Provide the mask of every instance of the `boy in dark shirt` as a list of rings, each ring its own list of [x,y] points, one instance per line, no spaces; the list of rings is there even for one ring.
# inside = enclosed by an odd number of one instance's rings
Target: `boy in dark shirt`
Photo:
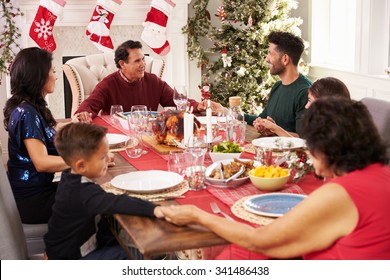
[[[116,243],[111,246],[104,242],[104,238],[100,238],[99,231],[104,233],[105,229],[99,229],[97,225],[101,214],[111,215],[117,213],[153,217],[162,217],[160,207],[152,203],[125,195],[116,195],[107,193],[98,185],[91,180],[105,175],[109,160],[108,156],[109,146],[106,136],[107,129],[92,124],[78,123],[72,123],[62,128],[55,136],[55,145],[59,154],[71,168],[63,172],[61,178],[55,198],[55,202],[53,206],[53,212],[48,224],[48,233],[44,236],[47,258],[52,259],[125,259],[126,255],[123,249]]]

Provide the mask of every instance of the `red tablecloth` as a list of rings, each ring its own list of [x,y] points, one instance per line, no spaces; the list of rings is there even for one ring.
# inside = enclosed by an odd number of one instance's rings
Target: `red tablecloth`
[[[261,191],[249,182],[249,183],[234,189],[229,189],[215,188],[211,186],[204,190],[198,191],[189,191],[185,194],[185,198],[175,200],[180,204],[192,204],[206,211],[211,213],[210,202],[216,202],[220,208],[231,216],[237,221],[245,223],[254,226],[254,225],[233,215],[230,208],[235,202],[241,198],[246,196],[265,193]],[[127,156],[125,151],[119,152],[129,163],[139,170],[167,170],[167,156],[161,155],[146,147],[148,153],[136,159],[130,158]],[[280,192],[288,193],[309,194],[324,183],[320,180],[316,179],[313,174],[308,174],[297,184],[291,183],[287,185],[289,186]],[[221,259],[266,259],[267,257],[256,253],[250,252],[236,245],[226,246],[223,252],[216,258]],[[108,128],[108,132],[115,133],[126,134],[127,132],[120,124],[114,125],[109,122],[109,118],[105,117],[96,117],[93,122],[98,125],[104,126]],[[244,152],[241,158],[253,159],[253,154]],[[212,161],[207,157],[204,164],[208,166]]]

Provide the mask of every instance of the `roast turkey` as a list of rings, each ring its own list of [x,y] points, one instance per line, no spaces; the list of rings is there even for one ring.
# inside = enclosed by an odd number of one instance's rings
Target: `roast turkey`
[[[160,144],[164,144],[173,146],[177,146],[173,140],[180,142],[184,139],[184,112],[180,111],[170,110],[165,112],[161,112],[157,117],[152,126],[153,131],[156,141]],[[201,124],[195,117],[194,120],[194,134],[196,135]]]

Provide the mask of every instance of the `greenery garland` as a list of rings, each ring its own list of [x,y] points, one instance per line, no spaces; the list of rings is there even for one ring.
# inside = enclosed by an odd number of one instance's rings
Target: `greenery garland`
[[[15,17],[24,15],[19,8],[14,7],[10,0],[0,0],[1,5],[0,16],[0,22],[4,22],[2,30],[0,34],[0,84],[1,82],[1,74],[9,74],[9,65],[13,60],[16,54],[16,50],[20,50],[20,46],[17,42],[21,35],[20,31],[14,19]]]

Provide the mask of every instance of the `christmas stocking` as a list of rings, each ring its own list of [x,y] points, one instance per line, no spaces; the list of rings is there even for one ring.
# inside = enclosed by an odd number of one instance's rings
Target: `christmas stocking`
[[[143,24],[144,29],[141,35],[141,39],[156,53],[164,57],[170,50],[170,46],[167,40],[166,35],[166,29],[168,18],[172,10],[175,6],[177,5],[170,0],[152,0],[151,4],[151,8],[147,15],[145,20]]]
[[[113,51],[114,47],[111,40],[110,36],[110,26],[113,20],[114,16],[118,10],[120,5],[122,4],[122,0],[97,0],[97,4],[95,8],[89,23],[86,30],[86,34],[92,42],[100,51],[105,52],[109,52]]]
[[[57,17],[61,15],[63,8],[67,3],[63,0],[41,0],[39,7],[33,22],[30,28],[29,35],[38,45],[41,48],[47,50],[51,52],[56,49],[56,44],[53,37],[52,30]]]

